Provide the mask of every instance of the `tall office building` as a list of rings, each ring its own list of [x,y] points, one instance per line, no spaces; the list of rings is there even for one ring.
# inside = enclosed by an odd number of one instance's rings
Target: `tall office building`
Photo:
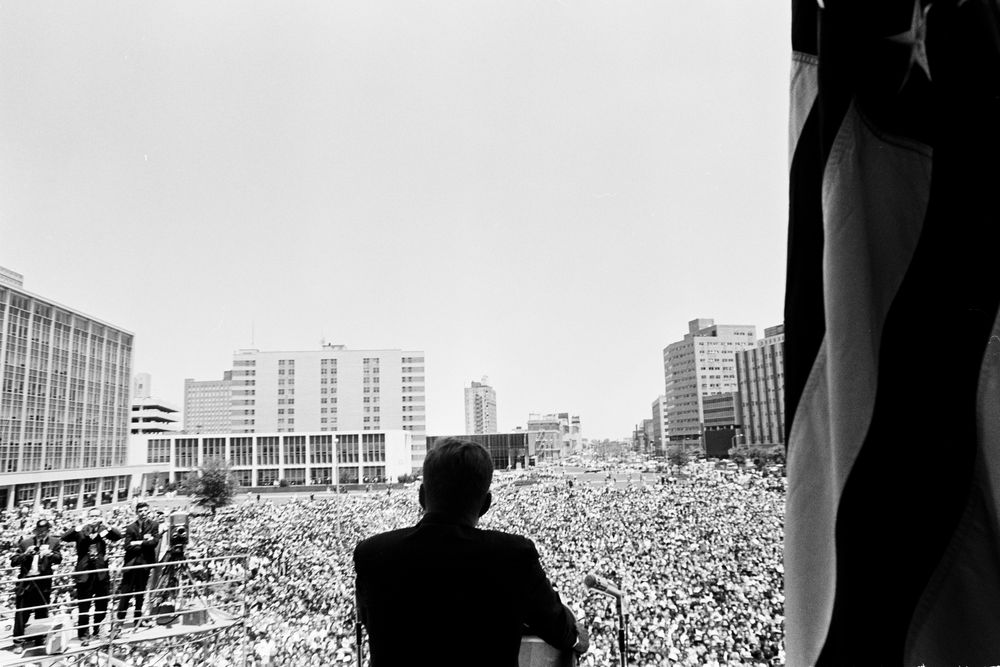
[[[229,377],[229,420],[225,429],[212,431],[218,433],[273,433],[404,430],[412,435],[412,467],[418,471],[423,465],[426,438],[424,353],[420,351],[388,350],[347,350],[345,346],[328,344],[316,351],[261,351],[254,348],[235,352]],[[187,390],[185,404],[185,430],[196,432],[189,428]]]
[[[743,431],[747,445],[774,444],[784,444],[785,415],[784,410],[784,337],[783,324],[765,329],[765,337],[753,348],[737,353],[737,370],[744,425]]]
[[[464,391],[465,403],[465,413],[466,425],[465,430],[467,435],[497,433],[496,395],[494,390],[488,383],[488,379],[485,375],[480,382],[471,382],[471,387],[466,387]]]
[[[198,381],[190,378],[185,379],[184,392],[183,421],[185,432],[194,434],[203,433],[228,433],[231,429],[232,389],[232,371],[226,371],[221,380]]]
[[[0,509],[24,503],[46,507],[71,509],[127,500],[133,474],[128,465],[129,405],[133,335],[124,330],[24,290],[21,275],[5,269],[0,270],[0,472]]]
[[[682,340],[668,345],[663,351],[665,383],[665,404],[666,440],[673,443],[700,442],[705,423],[704,398],[712,395],[737,391],[736,352],[753,347],[756,337],[756,328],[751,325],[715,325],[713,319],[697,319],[689,322],[689,331]]]
[[[653,425],[653,439],[654,453],[658,455],[662,455],[664,451],[664,436],[666,431],[665,424],[665,396],[660,395],[653,402],[651,406]]]

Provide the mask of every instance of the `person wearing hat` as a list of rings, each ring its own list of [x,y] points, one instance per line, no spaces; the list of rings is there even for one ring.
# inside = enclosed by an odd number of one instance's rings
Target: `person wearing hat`
[[[33,534],[22,539],[18,545],[18,551],[11,559],[11,565],[18,569],[18,579],[15,586],[15,617],[12,635],[15,643],[15,652],[19,654],[23,652],[26,644],[39,645],[44,640],[43,636],[23,638],[29,617],[33,614],[36,620],[47,618],[49,614],[48,605],[51,598],[53,566],[62,562],[59,539],[50,535],[51,523],[45,518],[36,521]]]
[[[84,646],[88,645],[93,637],[100,637],[100,626],[106,615],[109,601],[110,583],[107,559],[108,543],[122,539],[123,534],[119,529],[105,524],[103,514],[99,508],[90,508],[85,522],[72,528],[62,536],[62,541],[75,542],[77,555],[77,563],[75,570],[77,601],[79,610],[77,632]],[[93,604],[94,609],[93,620],[93,636],[90,627],[90,609]]]

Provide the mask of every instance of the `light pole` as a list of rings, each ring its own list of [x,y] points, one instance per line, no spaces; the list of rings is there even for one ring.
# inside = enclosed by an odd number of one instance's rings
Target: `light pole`
[[[340,492],[339,471],[339,438],[336,436],[333,437],[334,455],[334,476],[336,493],[339,497]]]

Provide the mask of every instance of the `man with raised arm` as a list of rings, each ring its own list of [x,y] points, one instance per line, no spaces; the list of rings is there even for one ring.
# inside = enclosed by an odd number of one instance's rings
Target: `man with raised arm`
[[[107,553],[108,543],[122,539],[122,532],[117,528],[106,524],[101,509],[91,508],[84,523],[77,525],[62,535],[62,541],[75,542],[77,558],[75,572],[78,612],[77,634],[83,645],[89,645],[92,639],[101,637],[101,624],[105,617],[109,602],[110,580],[108,570]],[[90,611],[92,605],[94,609],[92,630]]]
[[[409,665],[517,667],[521,634],[535,634],[557,649],[582,653],[590,645],[585,631],[551,586],[542,568],[534,544],[524,537],[475,527],[491,505],[492,460],[483,446],[464,440],[450,438],[442,441],[426,456],[418,499],[426,514],[415,526],[376,535],[359,543],[354,551],[359,619],[368,630],[372,667],[403,667]]]

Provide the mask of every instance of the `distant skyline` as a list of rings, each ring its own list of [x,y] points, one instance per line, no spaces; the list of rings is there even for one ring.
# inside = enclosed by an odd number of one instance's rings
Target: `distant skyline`
[[[782,322],[787,214],[787,126],[790,20],[788,3],[547,2],[163,3],[112,1],[97,3],[5,3],[0,6],[0,264],[24,275],[26,289],[135,333],[134,371],[151,373],[155,396],[183,405],[183,378],[219,379],[238,348],[317,350],[323,341],[358,348],[424,349],[426,356],[428,435],[461,432],[464,424],[463,387],[486,374],[497,393],[500,431],[523,425],[532,411],[580,414],[584,438],[626,438],[663,390],[662,348],[682,337],[695,317],[765,328]]]

